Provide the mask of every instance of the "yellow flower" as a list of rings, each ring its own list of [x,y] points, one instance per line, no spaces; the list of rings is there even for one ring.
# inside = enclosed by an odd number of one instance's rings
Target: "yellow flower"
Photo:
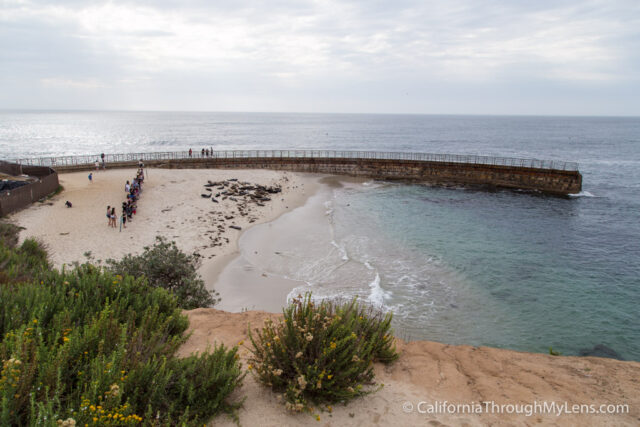
[[[38,320],[37,319],[33,319],[33,323],[36,324],[38,323]]]
[[[329,375],[328,374],[327,379],[331,380],[333,376],[334,375]]]
[[[67,342],[71,339],[65,336],[64,338],[63,336],[63,341],[66,342]]]
[[[244,341],[242,340],[238,342],[239,347],[240,346],[243,345]]]
[[[248,370],[252,370],[253,368],[252,364],[248,364],[248,367],[247,365]]]
[[[321,419],[320,415],[316,415],[316,420],[318,421],[322,420]]]
[[[335,349],[337,345],[335,342],[331,342],[330,345],[331,349]]]

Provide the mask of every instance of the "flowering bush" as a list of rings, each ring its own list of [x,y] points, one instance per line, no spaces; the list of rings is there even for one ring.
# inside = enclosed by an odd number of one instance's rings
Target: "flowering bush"
[[[249,367],[261,382],[279,392],[283,393],[286,407],[294,411],[311,410],[311,403],[320,404],[345,402],[376,390],[374,381],[373,362],[378,360],[387,363],[396,359],[397,355],[390,330],[391,314],[384,315],[362,306],[355,299],[349,303],[336,303],[329,301],[314,303],[310,293],[295,299],[284,311],[284,320],[276,322],[267,319],[263,327],[248,332],[253,347]]]
[[[176,358],[176,351],[186,339],[187,318],[182,314],[176,297],[165,290],[147,285],[143,279],[113,274],[87,263],[64,271],[49,270],[46,259],[31,242],[31,247],[8,247],[0,241],[0,291],[0,425],[93,425],[201,425],[217,413],[224,412],[234,415],[241,402],[230,402],[229,395],[242,381],[243,376],[236,348],[216,347],[209,352],[187,358]],[[23,266],[33,264],[26,275]],[[36,261],[39,257],[42,265],[38,268]]]

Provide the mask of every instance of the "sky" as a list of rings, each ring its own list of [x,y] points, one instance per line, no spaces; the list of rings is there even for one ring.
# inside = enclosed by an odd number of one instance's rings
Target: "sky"
[[[129,0],[96,1],[90,0],[0,0],[0,109],[144,110],[452,114],[581,115],[640,116],[640,0],[508,0],[365,0],[351,1],[329,0]]]

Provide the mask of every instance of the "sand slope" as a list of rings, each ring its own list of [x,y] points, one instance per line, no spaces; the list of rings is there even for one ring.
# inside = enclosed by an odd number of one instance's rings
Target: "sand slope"
[[[398,340],[401,358],[391,366],[376,365],[377,380],[385,385],[383,389],[374,394],[350,403],[346,406],[336,405],[332,414],[323,412],[319,423],[307,414],[292,414],[287,412],[274,393],[258,384],[250,374],[236,396],[246,396],[245,408],[240,412],[241,425],[282,426],[308,425],[337,426],[391,425],[405,426],[476,425],[608,425],[613,426],[640,425],[640,362],[623,362],[609,359],[553,356],[482,347],[454,346],[422,341],[406,343]],[[186,312],[190,320],[191,338],[179,351],[184,355],[205,350],[206,346],[218,341],[232,346],[245,339],[241,353],[245,359],[248,354],[247,326],[260,327],[265,319],[280,316],[258,311],[229,313],[212,309],[197,309]],[[537,414],[529,417],[512,414],[422,414],[417,412],[417,404],[422,401],[432,403],[437,400],[458,403],[493,401],[497,404],[526,404],[543,401],[574,404],[629,404],[629,414],[611,415],[563,415]],[[211,425],[234,425],[223,416],[214,420]],[[414,408],[412,412],[405,412],[403,405],[410,401]],[[424,403],[420,408],[426,411],[428,407]]]

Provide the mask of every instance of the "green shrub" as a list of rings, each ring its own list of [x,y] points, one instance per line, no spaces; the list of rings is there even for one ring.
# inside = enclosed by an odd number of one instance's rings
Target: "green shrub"
[[[8,248],[13,248],[17,245],[19,238],[19,233],[23,228],[10,223],[4,222],[0,222],[0,242]]]
[[[267,320],[262,328],[254,330],[255,336],[249,329],[249,337],[253,347],[249,366],[261,382],[278,392],[282,392],[288,408],[295,411],[311,410],[311,403],[322,404],[347,401],[375,390],[373,364],[377,360],[388,362],[395,360],[397,356],[390,331],[391,314],[382,315],[360,305],[355,299],[348,303],[337,303],[329,301],[314,303],[310,294],[296,298],[284,311],[284,319],[275,323]]]
[[[0,285],[0,425],[54,425],[58,420],[77,425],[201,425],[220,411],[234,415],[241,402],[230,402],[229,395],[243,380],[236,348],[215,347],[212,352],[179,360],[175,355],[178,348],[185,342],[188,320],[182,313],[175,296],[165,290],[148,286],[143,278],[123,277],[89,264],[84,264],[64,271],[34,270],[26,283],[13,280]],[[11,250],[0,244],[0,259],[5,258],[5,267],[27,265],[26,258],[41,259],[38,248],[29,245]]]
[[[119,261],[111,259],[106,261],[109,270],[116,274],[138,277],[144,276],[151,286],[167,289],[177,297],[179,306],[185,309],[213,306],[216,302],[211,292],[206,289],[203,280],[199,277],[197,270],[199,263],[199,254],[188,255],[179,250],[174,241],[168,242],[165,238],[158,236],[154,245],[150,247],[145,247],[143,253],[139,255],[128,254]]]

